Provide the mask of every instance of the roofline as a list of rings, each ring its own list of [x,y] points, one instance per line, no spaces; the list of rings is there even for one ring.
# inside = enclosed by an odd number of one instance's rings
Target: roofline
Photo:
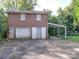
[[[4,13],[27,13],[32,14],[33,13],[38,14],[36,13],[41,14],[48,14],[48,12],[46,11],[8,11]]]

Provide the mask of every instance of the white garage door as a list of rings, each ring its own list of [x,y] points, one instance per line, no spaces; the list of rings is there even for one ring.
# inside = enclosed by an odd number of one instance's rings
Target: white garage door
[[[46,39],[46,27],[42,27],[42,39]]]
[[[39,38],[45,39],[46,37],[46,27],[33,27],[32,30],[32,39],[41,39]]]
[[[37,29],[38,28],[34,27],[32,29],[32,39],[36,39],[37,37]]]
[[[16,38],[29,38],[30,36],[30,29],[28,28],[16,28]]]

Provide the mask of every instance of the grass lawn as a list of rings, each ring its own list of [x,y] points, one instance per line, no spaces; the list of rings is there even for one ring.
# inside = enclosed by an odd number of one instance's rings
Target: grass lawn
[[[4,49],[2,48],[0,48],[0,53],[2,53]]]
[[[67,36],[67,39],[75,42],[79,42],[79,36]]]

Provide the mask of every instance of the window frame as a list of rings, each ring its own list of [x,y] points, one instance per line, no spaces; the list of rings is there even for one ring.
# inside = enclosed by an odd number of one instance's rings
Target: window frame
[[[21,15],[20,13],[20,19],[21,21],[25,21],[26,19],[26,14],[22,13]]]
[[[36,16],[36,20],[39,21],[43,20],[42,19],[42,18],[41,14],[37,14]]]

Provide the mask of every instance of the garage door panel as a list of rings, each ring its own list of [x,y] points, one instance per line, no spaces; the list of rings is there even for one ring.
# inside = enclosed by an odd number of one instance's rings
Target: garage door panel
[[[46,39],[46,27],[33,27],[32,30],[32,39],[38,39],[43,38],[41,39]]]
[[[42,27],[42,39],[46,39],[46,27]]]
[[[26,38],[30,37],[30,29],[28,28],[16,28],[16,38]]]
[[[34,27],[32,29],[32,39],[36,39],[37,37],[37,29],[38,28]]]

